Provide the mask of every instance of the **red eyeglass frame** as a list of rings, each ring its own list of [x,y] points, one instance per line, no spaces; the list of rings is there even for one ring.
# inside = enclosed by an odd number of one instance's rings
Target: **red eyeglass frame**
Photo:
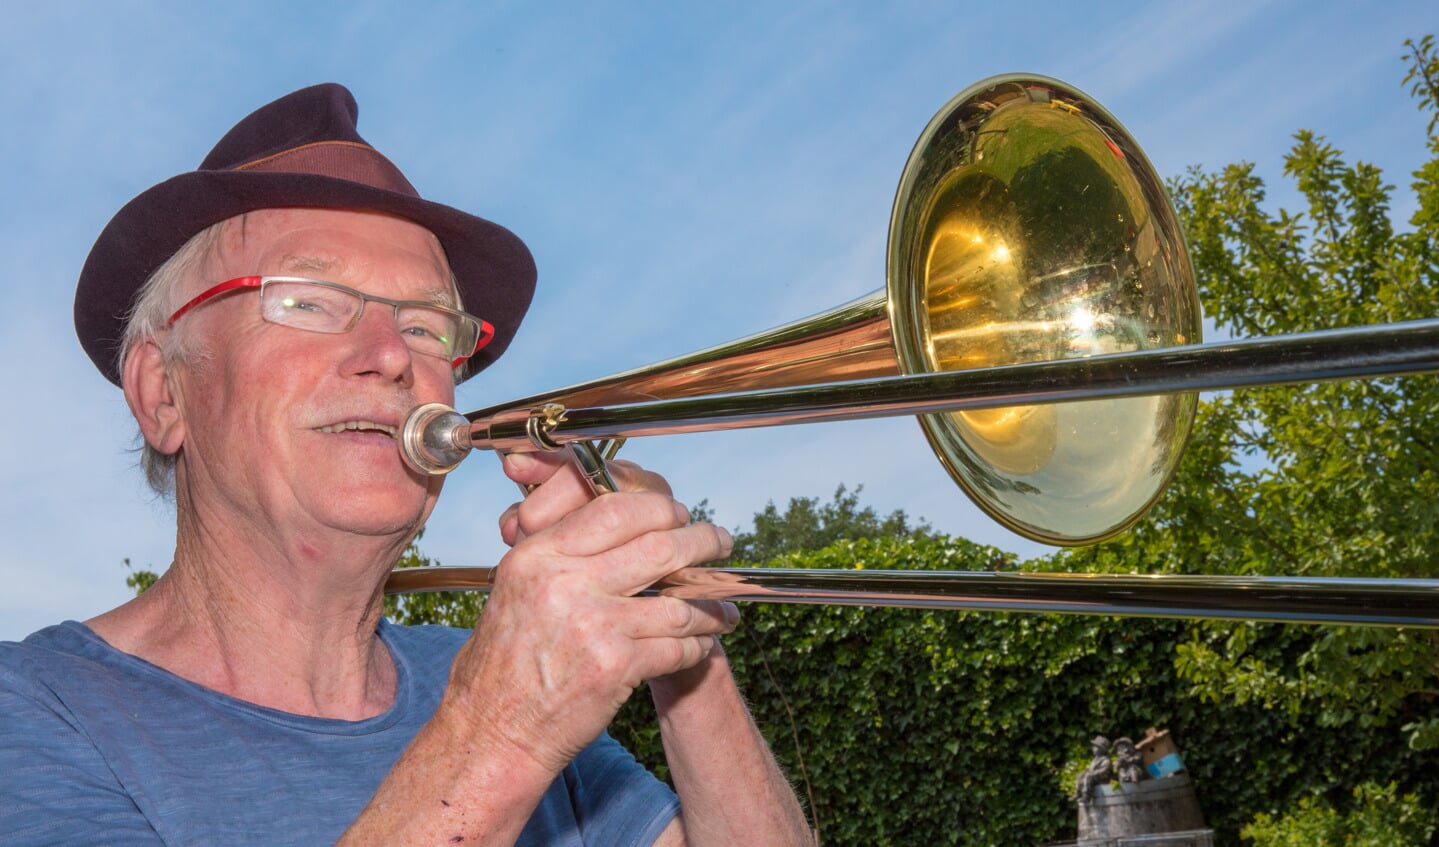
[[[326,281],[295,277],[252,275],[232,279],[218,284],[204,291],[180,307],[167,321],[166,328],[171,327],[180,317],[209,300],[231,291],[248,288],[260,288],[267,279],[313,282],[321,282],[356,293],[363,301],[374,301],[393,306],[416,301],[398,301],[366,294],[350,287]],[[495,330],[491,322],[469,314],[480,324],[480,333],[471,352],[450,362],[452,368],[458,367],[485,347],[495,337]]]

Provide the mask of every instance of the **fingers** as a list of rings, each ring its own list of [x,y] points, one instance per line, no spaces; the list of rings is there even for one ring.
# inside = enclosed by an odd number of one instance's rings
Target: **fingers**
[[[662,608],[672,603],[681,608],[689,604],[673,598],[646,597],[625,599],[623,609],[613,609],[601,619],[612,629],[602,634],[581,627],[567,648],[588,656],[583,667],[594,674],[585,685],[598,686],[617,683],[630,690],[645,680],[668,675],[690,668],[706,659],[718,645],[715,637],[733,632],[739,615],[732,606],[727,610],[717,603],[711,608],[699,608],[677,615]],[[627,636],[621,629],[636,633]]]
[[[597,498],[565,454],[535,454],[502,456],[505,475],[530,489],[525,499],[509,508],[501,518],[501,534],[513,548],[498,567],[495,585],[477,631],[477,647],[458,675],[477,691],[503,688],[513,702],[505,713],[533,715],[538,745],[555,745],[569,756],[606,724],[623,701],[644,679],[669,676],[696,666],[714,653],[717,635],[732,631],[739,617],[733,604],[641,595],[646,588],[675,570],[728,556],[734,542],[726,530],[707,523],[691,523],[687,508],[675,500],[665,479],[628,462],[609,463],[620,491]]]
[[[589,489],[570,459],[567,451],[549,452],[508,453],[501,456],[502,466],[507,476],[519,484],[530,486],[536,486],[546,483],[563,470],[573,484],[573,489],[588,494]],[[622,491],[655,491],[666,494],[672,494],[669,484],[661,475],[644,469],[635,463],[624,460],[612,460],[605,463]]]
[[[660,596],[639,598],[631,605],[638,611],[621,623],[621,632],[629,638],[686,638],[696,636],[726,634],[733,631],[739,619],[738,611],[734,604],[720,601],[692,601],[669,597]]]
[[[506,453],[500,455],[502,469],[509,478],[522,485],[539,485],[545,482],[568,463],[568,456],[559,452],[545,452],[543,453]]]
[[[687,523],[689,517],[683,506],[657,494],[636,495],[609,495],[585,506],[547,530],[521,541],[504,559],[500,573],[512,580],[531,579],[589,586],[594,592],[620,597],[635,596],[664,577],[683,568],[722,559],[732,551],[733,539],[728,531],[708,523]]]
[[[649,646],[649,653],[643,678],[650,679],[672,675],[693,667],[706,659],[719,646],[713,635],[706,635],[679,639],[654,640]]]
[[[577,474],[565,470],[569,462],[568,457],[558,453],[513,453],[500,455],[503,472],[526,492],[525,499],[510,506],[501,514],[499,522],[501,536],[505,543],[512,546],[563,516],[567,511],[554,504],[555,494],[549,492],[532,503],[532,494],[545,490],[544,484],[557,475],[563,480],[567,474],[579,482]]]
[[[666,600],[689,608],[689,612],[676,615],[670,612],[676,632],[694,630],[699,630],[699,634],[690,635],[668,634],[635,641],[643,646],[644,662],[641,678],[653,681],[663,677],[669,677],[695,667],[716,652],[724,653],[717,637],[734,631],[740,616],[734,604],[722,601],[684,601],[666,597],[643,598],[643,602],[652,603],[656,600]]]
[[[566,762],[607,725],[618,708],[644,679],[669,677],[700,665],[717,651],[715,636],[734,630],[739,612],[729,603],[641,595],[642,590],[672,571],[727,555],[733,543],[727,531],[706,523],[690,524],[688,511],[664,489],[610,494],[563,509],[572,493],[562,465],[521,461],[505,465],[513,479],[546,478],[542,488],[512,511],[514,531],[523,536],[499,565],[495,585],[470,645],[452,671],[452,699],[477,716],[477,725],[500,718],[546,761]],[[643,485],[660,479],[629,465]],[[546,524],[547,508],[565,512]]]
[[[667,573],[685,566],[707,562],[727,556],[733,547],[733,539],[726,530],[709,523],[692,523],[686,506],[664,495],[649,493],[638,494],[622,493],[601,497],[568,515],[545,532],[545,545],[557,555],[576,557],[604,557],[606,567],[624,570],[627,563],[649,563],[638,578],[644,582],[631,588],[642,588]]]
[[[505,474],[529,491],[524,500],[509,507],[500,517],[501,534],[506,543],[512,545],[554,524],[567,515],[594,499],[595,495],[565,451],[550,453],[514,453],[501,456]],[[620,492],[653,492],[672,495],[670,485],[662,476],[645,470],[632,462],[618,460],[607,463],[609,471]]]
[[[685,601],[661,597],[625,598],[623,609],[612,609],[603,619],[608,632],[581,631],[571,648],[589,654],[587,668],[599,671],[592,683],[597,686],[617,681],[630,690],[644,680],[672,674],[691,667],[707,658],[717,645],[716,637],[733,632],[739,616],[731,604],[713,603],[711,608],[693,608],[677,613],[690,604]]]

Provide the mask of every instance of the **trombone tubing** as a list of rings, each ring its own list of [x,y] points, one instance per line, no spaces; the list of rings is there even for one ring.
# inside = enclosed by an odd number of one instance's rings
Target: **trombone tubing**
[[[1439,318],[1415,321],[975,369],[906,375],[568,410],[544,423],[543,443],[536,443],[531,421],[512,406],[499,406],[467,413],[468,426],[456,427],[454,443],[482,449],[513,450],[551,449],[577,441],[872,418],[1195,391],[1207,391],[1297,383],[1401,376],[1439,371]]]
[[[1103,616],[1245,620],[1284,623],[1439,628],[1439,579],[1393,579],[1104,574],[689,567],[665,577],[642,593],[690,599],[715,599],[770,603],[1099,615]],[[385,591],[389,594],[463,590],[489,591],[493,586],[497,568],[438,566],[392,570]]]
[[[515,405],[470,412],[454,431],[456,446],[509,450],[547,449],[586,440],[965,410],[1045,403],[1361,378],[1390,377],[1439,371],[1439,319],[970,370],[894,377],[570,410],[546,420],[542,440],[533,436],[534,417]],[[707,568],[685,568],[657,583],[645,592],[685,598],[781,603],[1245,620],[1294,623],[1439,628],[1439,580],[1155,575],[1108,575],[977,572]],[[393,570],[385,589],[389,594],[452,590],[490,590],[496,573],[493,567],[431,567]]]

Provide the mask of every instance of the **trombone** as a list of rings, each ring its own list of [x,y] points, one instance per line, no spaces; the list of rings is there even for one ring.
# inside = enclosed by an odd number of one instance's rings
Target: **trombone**
[[[1439,371],[1439,319],[1203,345],[1197,292],[1182,232],[1161,180],[1129,133],[1099,104],[1064,82],[1039,76],[1007,75],[984,80],[957,95],[925,126],[902,172],[891,216],[884,288],[826,312],[696,353],[465,414],[434,403],[413,410],[401,430],[401,454],[412,469],[432,476],[450,472],[475,448],[501,451],[570,450],[597,493],[614,489],[604,462],[629,437],[903,415],[916,416],[936,456],[965,493],[988,515],[1019,535],[1061,547],[1094,543],[1121,533],[1144,515],[1172,479],[1192,426],[1199,391],[1342,379],[1389,377]],[[648,590],[673,596],[781,602],[1439,627],[1439,580],[703,568],[678,570]],[[441,567],[394,570],[386,591],[487,590],[495,569]]]

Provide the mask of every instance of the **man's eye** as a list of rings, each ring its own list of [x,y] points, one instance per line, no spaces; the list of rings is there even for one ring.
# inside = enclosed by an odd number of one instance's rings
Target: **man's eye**
[[[304,300],[293,297],[286,297],[282,302],[282,306],[286,311],[297,312],[313,312],[318,313],[327,311],[326,307],[321,303],[311,300]]]
[[[403,333],[427,344],[442,346],[448,345],[452,334],[446,325],[433,323],[420,322],[407,325],[401,329]]]
[[[271,321],[319,331],[332,331],[346,322],[353,311],[353,305],[346,302],[343,296],[331,296],[324,289],[317,292],[290,289],[272,291],[273,297],[261,302],[266,318]]]
[[[449,343],[453,333],[451,322],[446,315],[421,311],[402,315],[401,332],[416,339],[421,340],[428,344],[444,345]]]

